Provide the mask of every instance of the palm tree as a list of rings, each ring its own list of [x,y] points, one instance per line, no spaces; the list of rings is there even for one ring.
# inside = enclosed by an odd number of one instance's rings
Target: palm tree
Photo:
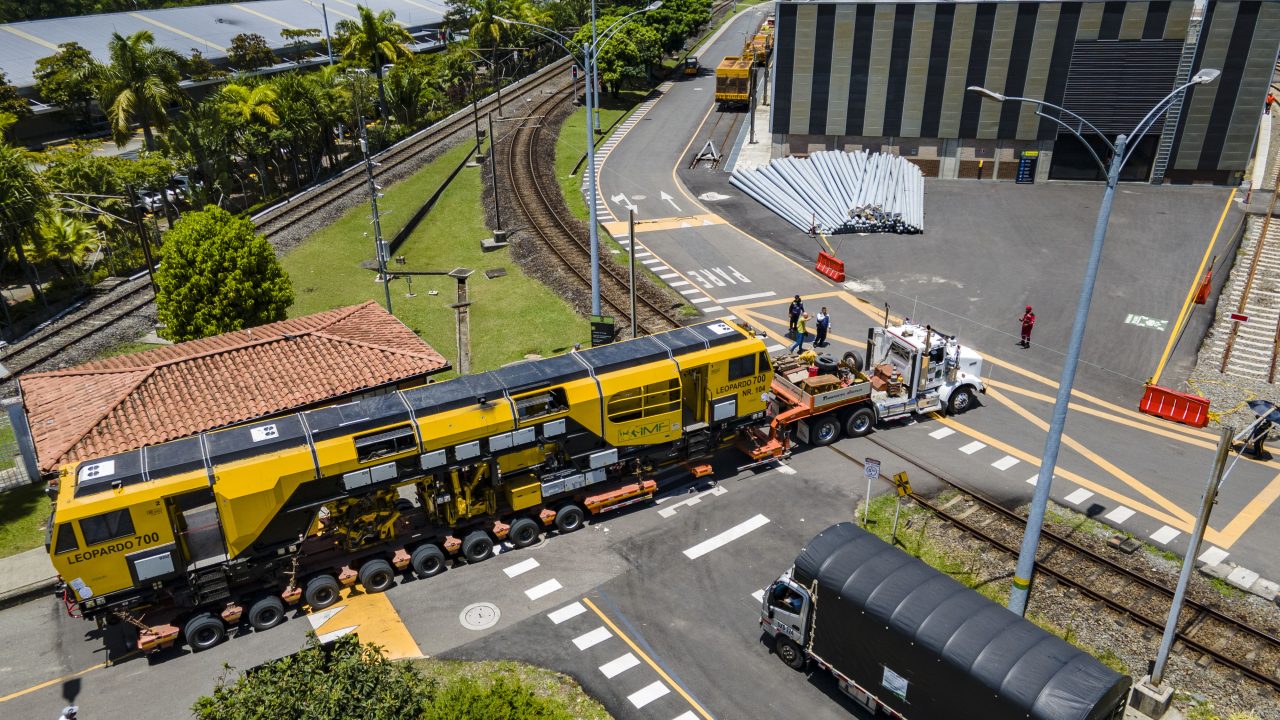
[[[46,210],[41,216],[38,231],[28,235],[26,249],[32,262],[40,263],[47,262],[64,278],[79,280],[79,268],[98,241],[98,229],[92,224],[54,210]]]
[[[190,190],[192,206],[199,207],[218,202],[220,196],[232,194],[231,171],[235,140],[233,130],[226,121],[215,97],[190,107],[177,118],[162,142],[162,150],[182,167],[194,168]]]
[[[358,5],[359,23],[347,20],[339,23],[338,30],[348,38],[343,51],[344,57],[368,61],[377,78],[380,103],[379,116],[385,119],[388,108],[383,80],[383,65],[413,56],[407,45],[413,39],[401,24],[396,23],[394,11],[385,10],[376,14],[367,7]]]
[[[143,30],[126,37],[113,31],[108,47],[110,63],[101,70],[99,90],[101,104],[106,110],[116,144],[121,147],[128,142],[132,123],[136,122],[142,125],[147,149],[155,149],[152,124],[162,131],[168,127],[167,106],[184,97],[178,88],[180,55],[172,50],[154,46],[154,37],[151,32]]]
[[[24,240],[36,225],[36,220],[48,201],[41,177],[34,169],[31,155],[26,150],[3,141],[3,135],[11,122],[9,117],[0,118],[0,247],[5,258],[12,251],[27,277],[33,296],[47,306],[39,281],[25,255]],[[8,317],[8,303],[3,301],[4,311]]]
[[[252,158],[262,182],[264,195],[274,186],[267,171],[266,157],[270,151],[270,130],[280,124],[280,116],[275,106],[278,95],[274,87],[266,83],[250,86],[237,83],[228,83],[222,87],[218,94],[218,102],[224,117],[237,131],[240,146],[247,156]]]

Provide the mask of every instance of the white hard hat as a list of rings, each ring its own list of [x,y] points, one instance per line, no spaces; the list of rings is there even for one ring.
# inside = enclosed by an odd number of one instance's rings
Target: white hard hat
[[[74,715],[78,713],[78,707],[73,705],[74,706],[69,706],[63,709],[62,714],[65,716],[69,716]]]

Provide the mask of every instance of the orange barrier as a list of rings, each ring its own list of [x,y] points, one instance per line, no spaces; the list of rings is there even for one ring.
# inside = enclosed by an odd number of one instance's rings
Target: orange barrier
[[[1203,282],[1198,291],[1195,300],[1195,304],[1206,304],[1211,290],[1213,272],[1210,270],[1206,275]]]
[[[1147,384],[1139,408],[1141,412],[1199,428],[1207,425],[1208,419],[1209,399],[1199,396],[1180,392],[1164,387]]]
[[[844,262],[833,255],[824,251],[820,251],[818,257],[815,269],[819,272],[837,282],[844,282],[845,278]]]

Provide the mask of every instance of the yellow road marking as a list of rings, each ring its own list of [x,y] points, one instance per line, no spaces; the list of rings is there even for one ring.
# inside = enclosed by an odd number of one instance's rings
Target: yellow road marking
[[[619,629],[617,625],[586,597],[581,601],[592,610],[610,629],[616,635],[620,638],[673,689],[696,711],[706,720],[713,720],[711,715],[704,709],[690,696],[684,690],[681,686],[674,682],[666,672],[658,665],[628,636]]]
[[[1233,188],[1230,193],[1225,204],[1218,222],[1184,302],[1156,369],[1150,380],[1150,384],[1157,384],[1170,355],[1174,344],[1184,321],[1189,313],[1191,302],[1198,289],[1212,250],[1215,246],[1225,220],[1231,207],[1232,202],[1237,192],[1237,188]]]
[[[147,23],[196,42],[202,43],[210,48],[225,53],[227,49],[203,38],[196,36],[137,12],[129,12],[128,15],[133,18]]]
[[[127,653],[116,660],[109,662],[103,662],[74,673],[46,681],[22,690],[11,693],[0,698],[0,703],[8,701],[72,679],[80,677],[95,670],[101,669],[120,662],[137,654],[139,652],[135,650]]]
[[[232,4],[231,7],[256,16],[286,28],[295,29],[294,25],[280,20],[252,8],[239,4]]]
[[[1224,528],[1219,534],[1220,543],[1224,548],[1228,548],[1242,536],[1280,496],[1280,473],[1244,507]]]
[[[58,46],[50,42],[9,25],[0,25],[0,28],[8,32],[31,42],[42,46],[55,52],[59,50]]]
[[[1084,446],[1067,434],[1062,434],[1062,443],[1079,453],[1085,458],[1144,496],[1160,505],[1183,521],[1189,528],[1193,520],[1192,515],[1170,500]],[[998,390],[989,389],[987,395],[1000,402],[1033,425],[1044,431],[1048,430],[1049,424],[1014,402]]]
[[[384,593],[361,593],[353,589],[347,591],[347,598],[333,607],[342,608],[314,630],[318,636],[353,626],[355,632],[363,642],[372,642],[383,647],[388,657],[394,659],[422,657],[422,653],[400,617]]]

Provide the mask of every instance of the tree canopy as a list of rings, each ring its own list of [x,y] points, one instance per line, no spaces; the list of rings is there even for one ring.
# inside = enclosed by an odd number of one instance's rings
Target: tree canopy
[[[82,128],[87,127],[90,119],[90,105],[96,92],[98,65],[88,50],[75,41],[59,44],[59,51],[53,55],[39,59],[34,72],[35,90],[45,102],[57,105]]]
[[[167,106],[171,103],[184,99],[178,88],[179,77],[178,68],[182,58],[174,51],[156,46],[151,32],[143,30],[126,37],[114,31],[108,44],[110,61],[101,71],[100,102],[106,111],[115,142],[121,147],[128,142],[133,121],[142,124],[147,149],[155,149],[152,125],[162,130],[168,127]]]
[[[242,33],[233,37],[227,51],[227,60],[233,68],[243,71],[249,71],[275,64],[276,60],[272,51],[265,38],[257,33]]]
[[[162,334],[168,339],[177,342],[200,338],[284,319],[294,296],[288,277],[267,241],[255,233],[251,220],[212,206],[201,211],[186,213],[166,236],[160,254],[160,266],[156,272],[158,321],[165,326]]]

